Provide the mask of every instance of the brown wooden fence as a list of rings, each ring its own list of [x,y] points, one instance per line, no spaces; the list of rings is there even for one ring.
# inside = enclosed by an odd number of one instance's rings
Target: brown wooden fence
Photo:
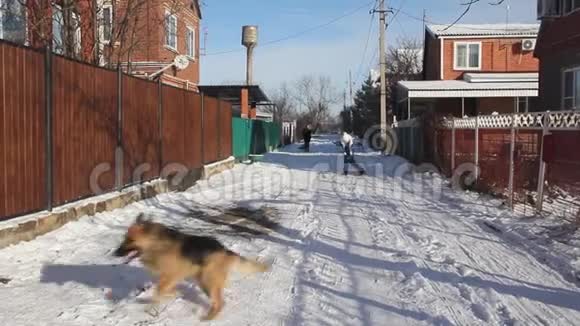
[[[160,177],[164,167],[173,165],[193,169],[230,157],[232,153],[231,105],[226,102],[189,91],[133,77],[123,73],[81,63],[45,52],[0,42],[0,167],[0,220],[46,209],[59,205]]]

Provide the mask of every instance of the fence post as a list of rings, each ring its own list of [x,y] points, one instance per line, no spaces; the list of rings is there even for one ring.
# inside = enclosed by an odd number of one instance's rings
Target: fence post
[[[407,158],[412,162],[414,163],[418,163],[417,160],[416,150],[414,145],[415,139],[414,135],[415,129],[413,124],[411,120],[409,120],[409,127],[407,128],[408,132],[409,140],[408,138],[409,149],[409,153]]]
[[[52,77],[52,50],[50,46],[46,46],[45,51],[45,109],[45,156],[46,182],[45,186],[46,196],[46,204],[48,212],[53,210],[53,193],[54,189],[53,170],[53,137],[52,133],[53,125],[53,119],[52,115],[53,111],[53,97],[52,90],[53,92]]]
[[[218,160],[221,160],[222,154],[222,136],[221,131],[222,133],[221,126],[221,99],[218,98],[217,111],[217,117],[216,122],[217,126],[217,139],[218,147],[217,145],[218,151]]]
[[[474,155],[475,163],[475,182],[477,182],[479,175],[479,117],[480,116],[476,115],[475,122],[475,151]]]
[[[550,121],[549,112],[543,113],[543,123],[541,144],[540,153],[540,160],[538,181],[537,194],[536,210],[540,213],[543,209],[543,198],[545,178],[545,174],[547,165],[544,161],[543,152],[544,154],[544,140],[549,131],[549,125]]]
[[[201,161],[202,166],[205,165],[205,141],[204,137],[205,133],[205,96],[203,92],[201,94],[201,152],[202,150],[201,157]]]
[[[509,182],[508,186],[509,196],[509,205],[513,210],[514,206],[514,161],[515,143],[516,139],[515,138],[515,114],[512,114],[511,127],[510,150],[509,176]]]
[[[163,93],[162,91],[163,87],[161,75],[158,80],[158,135],[159,139],[158,140],[158,148],[159,156],[158,154],[159,163],[158,161],[159,172],[159,176],[161,179],[161,172],[163,169],[163,112]]]
[[[452,121],[452,134],[451,155],[451,174],[452,176],[455,169],[455,149],[456,145],[455,132],[455,119],[453,116]]]
[[[115,152],[116,155],[115,160],[115,186],[117,190],[121,190],[123,186],[122,174],[123,168],[123,117],[122,100],[123,96],[122,77],[122,71],[120,67],[118,67],[117,72],[117,95],[118,93],[117,102],[117,149]]]

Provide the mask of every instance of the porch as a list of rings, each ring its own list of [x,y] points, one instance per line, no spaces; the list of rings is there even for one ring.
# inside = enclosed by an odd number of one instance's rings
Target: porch
[[[538,83],[538,74],[532,73],[516,73],[494,74],[472,73],[465,75],[464,80],[411,81],[402,81],[398,83],[397,96],[398,100],[396,110],[397,120],[407,120],[428,113],[434,113],[438,115],[451,115],[455,117],[460,117],[499,113],[499,114],[533,112],[537,109]]]

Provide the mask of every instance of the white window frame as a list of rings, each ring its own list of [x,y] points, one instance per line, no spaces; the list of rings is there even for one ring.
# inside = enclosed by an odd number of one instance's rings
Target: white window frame
[[[516,97],[516,108],[515,113],[528,113],[529,111],[529,97]]]
[[[197,42],[196,31],[195,27],[190,26],[186,26],[186,54],[190,59],[195,60],[197,55],[196,42]],[[190,50],[190,46],[191,48],[191,53]]]
[[[53,3],[52,7],[51,20],[51,25],[54,25],[56,23],[60,23],[61,28],[60,39],[61,43],[64,43],[65,39],[64,38],[65,36],[63,30],[64,32],[64,14],[61,6]],[[52,41],[51,39],[52,47],[52,51],[58,54],[64,54],[64,48],[63,44],[56,44],[55,41],[56,43],[54,32],[54,26],[52,26],[51,29]],[[60,12],[60,17],[62,21],[60,22],[56,21],[55,16],[55,12]]]
[[[24,34],[25,32],[24,39],[24,45],[29,45],[29,40],[28,31],[29,33],[28,27],[29,29],[28,22],[28,9],[26,6],[26,0],[20,0],[22,1],[18,1],[19,5],[22,7],[24,18]],[[3,22],[4,14],[2,9],[4,5],[5,0],[0,0],[0,39],[4,39],[4,26]]]
[[[482,69],[482,57],[483,55],[482,42],[467,42],[461,41],[459,42],[454,42],[453,65],[454,70],[461,71],[473,71]],[[469,67],[470,49],[470,45],[477,45],[479,49],[478,66],[476,67]],[[465,45],[467,50],[466,53],[466,59],[467,67],[460,67],[458,64],[458,47]]]
[[[113,30],[114,23],[114,19],[113,8],[112,4],[104,4],[101,8],[101,14],[100,35],[100,39],[101,43],[107,44],[111,42]],[[105,9],[108,9],[109,11],[110,35],[109,39],[105,39]]]
[[[63,10],[62,6],[56,4],[52,4],[51,24],[59,23],[61,28],[60,29],[60,38],[61,44],[56,44],[54,36],[54,25],[52,28],[52,52],[63,55],[67,55],[65,48],[65,44],[70,40],[67,38],[71,37],[67,32],[67,27],[65,24],[65,13]],[[74,53],[77,57],[81,54],[82,48],[82,32],[81,30],[82,22],[80,14],[72,10],[70,17],[76,25],[75,27],[74,34],[72,35],[72,40],[74,43]],[[60,12],[60,18],[62,21],[58,22],[55,18],[55,12]]]
[[[165,42],[164,46],[174,51],[177,51],[178,41],[178,20],[176,15],[166,10],[165,13]],[[175,28],[175,46],[169,44],[170,30],[170,19],[174,19],[175,23],[174,22]]]
[[[577,103],[576,98],[580,98],[580,94],[576,94],[578,88],[576,74],[580,74],[580,66],[572,68],[563,70],[562,75],[562,97],[561,106],[563,110],[580,110],[580,99]],[[571,72],[573,77],[572,82],[572,97],[566,97],[566,74]],[[571,99],[573,104],[571,108],[566,106],[566,100],[570,100]]]
[[[75,53],[77,56],[81,54],[82,48],[82,33],[81,28],[82,24],[81,17],[78,13],[72,11],[71,16],[72,20],[77,24],[73,35],[74,49]]]

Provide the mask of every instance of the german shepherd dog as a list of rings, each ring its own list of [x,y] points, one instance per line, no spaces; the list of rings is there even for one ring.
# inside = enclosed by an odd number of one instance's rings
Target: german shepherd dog
[[[153,276],[158,277],[158,283],[151,304],[151,308],[155,308],[164,297],[173,297],[176,293],[175,287],[181,282],[190,279],[195,280],[210,300],[211,306],[203,320],[212,320],[219,314],[224,305],[222,293],[227,281],[229,272],[233,270],[248,274],[268,271],[271,266],[245,258],[227,249],[216,238],[188,235],[158,223],[147,220],[141,214],[129,228],[121,245],[115,252],[115,256],[122,257],[129,256],[140,257],[141,262]]]

